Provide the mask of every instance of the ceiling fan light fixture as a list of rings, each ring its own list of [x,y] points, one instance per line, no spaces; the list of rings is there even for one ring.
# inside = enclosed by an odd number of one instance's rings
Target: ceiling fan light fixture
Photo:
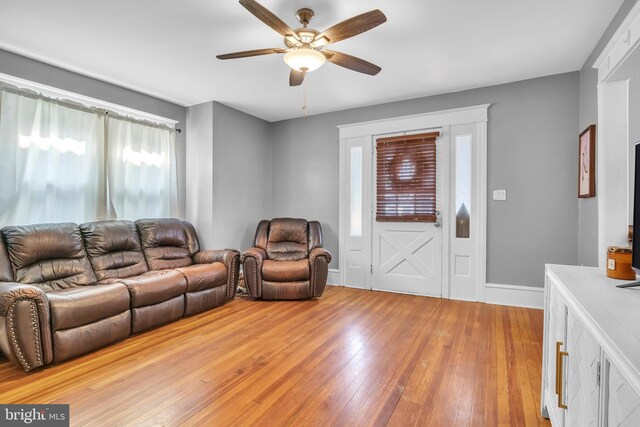
[[[325,56],[320,52],[316,50],[304,47],[302,48],[295,49],[286,53],[283,58],[285,63],[294,70],[309,72],[317,69],[326,62]]]

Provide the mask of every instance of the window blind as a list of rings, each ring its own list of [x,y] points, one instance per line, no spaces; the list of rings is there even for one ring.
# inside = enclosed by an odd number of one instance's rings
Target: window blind
[[[440,136],[439,132],[426,133],[387,138],[381,138],[376,140],[376,221],[383,222],[436,222],[437,160],[436,139]]]

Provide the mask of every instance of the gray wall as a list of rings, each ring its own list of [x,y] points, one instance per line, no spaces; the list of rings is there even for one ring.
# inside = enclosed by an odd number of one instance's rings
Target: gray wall
[[[252,246],[257,222],[270,216],[270,162],[269,123],[260,119],[215,102],[208,102],[187,108],[187,120],[189,131],[187,142],[187,163],[189,170],[187,176],[186,218],[196,226],[202,246],[206,248],[233,248],[246,249]]]
[[[258,222],[269,217],[270,207],[270,166],[269,123],[263,120],[218,103],[213,102],[213,121],[214,195],[213,216],[214,238],[212,248],[234,248],[247,249],[253,246],[253,240]]]
[[[543,286],[544,263],[576,264],[578,239],[576,191],[576,129],[578,124],[580,83],[578,72],[574,72],[502,85],[337,112],[273,123],[271,131],[272,181],[271,216],[298,216],[320,220],[324,230],[325,246],[335,255],[331,267],[338,268],[338,226],[339,146],[337,125],[480,104],[490,103],[488,129],[488,189],[507,189],[509,199],[505,202],[488,201],[488,232],[487,281],[493,283],[534,286]]]
[[[165,101],[131,90],[34,60],[0,49],[0,73],[9,75],[90,97],[175,120],[180,123],[176,126],[182,129],[182,133],[177,135],[176,158],[177,163],[179,216],[184,216],[185,194],[185,170],[186,114],[186,108],[182,106]]]
[[[625,0],[606,30],[580,70],[580,116],[578,134],[588,126],[592,124],[597,124],[598,119],[597,108],[597,71],[591,67],[617,29],[638,0]],[[579,229],[578,248],[579,264],[597,267],[598,259],[598,224],[597,205],[598,185],[596,181],[596,197],[578,200],[578,217]],[[595,146],[598,147],[598,140]]]
[[[215,248],[212,245],[214,237],[212,215],[214,205],[213,200],[213,103],[209,102],[187,108],[186,120],[189,130],[186,141],[186,163],[188,170],[186,177],[186,195],[185,218],[193,224],[197,230],[200,244],[205,249]]]

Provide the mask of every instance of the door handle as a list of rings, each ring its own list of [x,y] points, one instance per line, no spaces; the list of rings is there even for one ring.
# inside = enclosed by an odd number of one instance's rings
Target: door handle
[[[434,223],[434,227],[438,228],[439,227],[441,226],[440,217],[440,211],[436,210],[435,212],[436,220]]]
[[[565,351],[560,351],[559,353],[560,357],[559,370],[559,380],[560,378],[559,384],[558,403],[558,407],[562,409],[567,409],[568,407],[563,401],[563,392],[562,388],[563,369],[564,371],[563,364],[563,360],[562,358],[566,356],[568,357],[569,353]]]
[[[560,382],[561,380],[559,376],[560,369],[559,364],[560,366],[560,349],[563,343],[557,340],[556,345],[556,368],[555,372],[556,376],[555,385],[555,391],[558,396],[559,394],[560,386]]]

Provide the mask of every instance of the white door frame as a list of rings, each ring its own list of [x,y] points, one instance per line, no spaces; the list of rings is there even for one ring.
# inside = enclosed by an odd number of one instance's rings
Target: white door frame
[[[408,132],[464,124],[478,124],[478,142],[479,156],[478,163],[480,180],[479,185],[479,202],[478,211],[480,228],[478,233],[477,248],[478,260],[476,289],[477,301],[485,301],[486,268],[487,168],[487,131],[488,109],[491,104],[473,106],[404,116],[343,125],[338,126],[340,142],[339,201],[339,268],[340,284],[346,286],[345,279],[345,273],[346,251],[347,227],[349,215],[349,202],[346,189],[347,182],[346,145],[346,139],[355,137],[370,136],[400,132]],[[442,278],[442,298],[450,298],[449,263],[450,234],[443,231],[442,242],[443,255]]]

